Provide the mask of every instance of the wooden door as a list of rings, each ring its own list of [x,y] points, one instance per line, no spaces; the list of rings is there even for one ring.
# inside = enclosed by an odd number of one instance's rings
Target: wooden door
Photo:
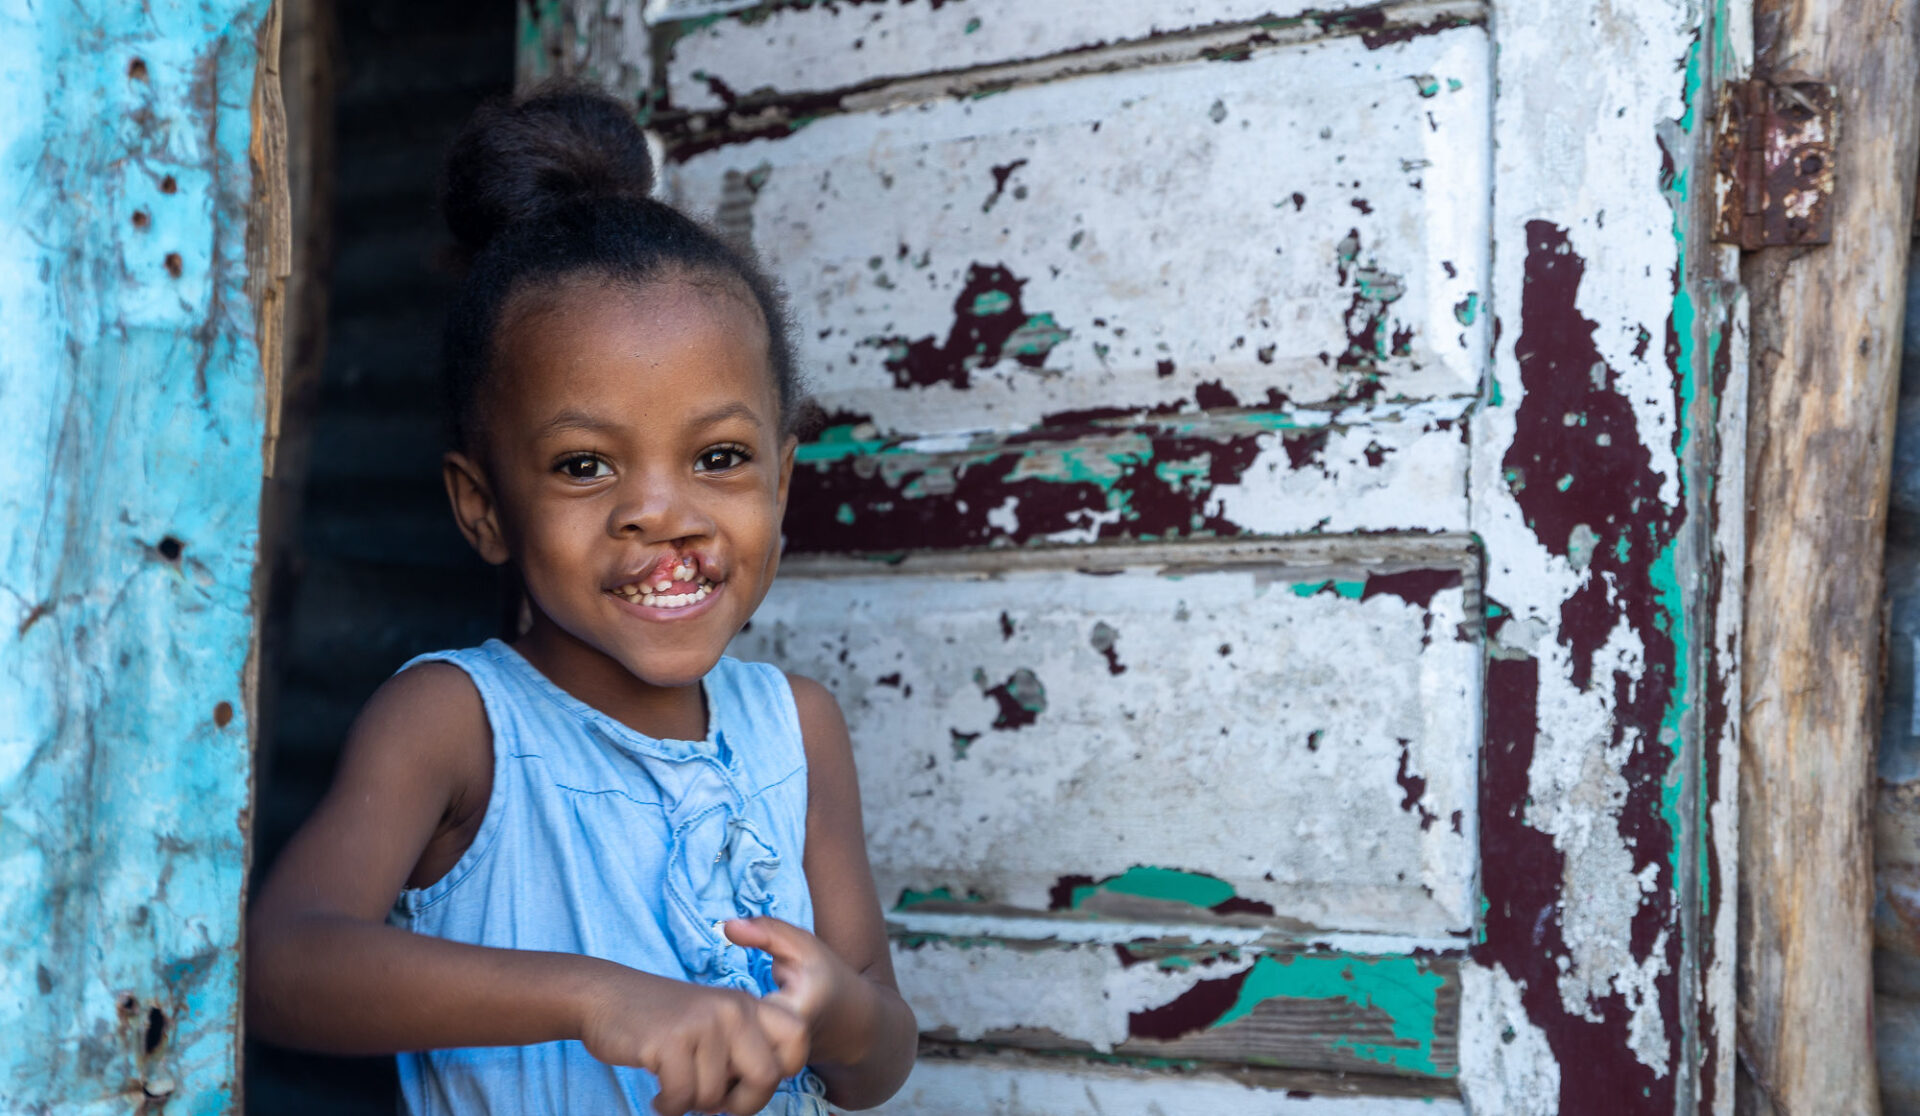
[[[0,1111],[14,1114],[230,1113],[239,1104],[241,914],[250,834],[254,597],[261,483],[269,459],[278,362],[278,291],[287,269],[284,131],[280,126],[275,6],[266,0],[199,0],[163,5],[0,5],[0,382],[0,587],[0,1087]]]
[[[825,680],[853,724],[872,851],[903,985],[925,1032],[922,1062],[889,1113],[1634,1112],[1729,1111],[1731,736],[1729,560],[1737,564],[1738,436],[1722,432],[1721,399],[1739,399],[1738,310],[1697,210],[1710,73],[1737,64],[1738,14],[1655,0],[1557,5],[1442,0],[1321,8],[1271,0],[750,4],[666,0],[528,10],[523,73],[584,72],[625,86],[661,137],[667,195],[755,246],[788,289],[825,427],[801,447],[782,579],[735,649]]]

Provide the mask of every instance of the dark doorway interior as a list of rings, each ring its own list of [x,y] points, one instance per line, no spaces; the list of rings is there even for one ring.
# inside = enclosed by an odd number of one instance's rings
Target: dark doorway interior
[[[468,551],[447,514],[437,470],[441,441],[436,377],[441,312],[453,278],[433,194],[441,154],[455,130],[478,103],[511,88],[515,21],[510,0],[306,0],[316,18],[296,25],[319,30],[333,90],[332,153],[318,170],[332,173],[331,276],[324,359],[307,421],[313,439],[298,514],[277,550],[275,585],[263,630],[263,707],[255,848],[256,879],[321,796],[330,778],[345,731],[370,692],[414,653],[472,644],[493,633],[496,580]],[[248,1112],[286,1116],[393,1113],[395,1104],[392,1059],[328,1059],[248,1043],[245,1092]],[[325,260],[295,263],[325,273]]]

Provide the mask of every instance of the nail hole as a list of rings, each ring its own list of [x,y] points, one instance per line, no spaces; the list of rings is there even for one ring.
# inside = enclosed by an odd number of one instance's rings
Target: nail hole
[[[135,228],[143,231],[149,228],[151,224],[151,217],[145,210],[135,212],[132,216],[132,222]]]
[[[229,702],[223,701],[216,705],[212,716],[217,727],[225,728],[231,721],[233,716],[233,708]]]
[[[137,57],[131,60],[127,72],[130,79],[144,81],[148,79],[148,68],[143,59]]]
[[[157,1006],[149,1009],[144,1041],[145,1053],[152,1054],[165,1039],[167,1023],[166,1015]]]
[[[165,268],[171,277],[177,279],[183,275],[183,262],[181,256],[177,253],[169,253],[164,257]]]
[[[166,561],[173,562],[178,561],[183,550],[183,544],[177,539],[171,536],[166,536],[158,543],[156,548],[158,552]]]
[[[177,192],[178,188],[176,179],[171,174],[163,177],[160,184],[160,191],[164,194],[173,194]]]
[[[1823,165],[1822,159],[1818,155],[1808,157],[1802,164],[1802,174],[1812,175],[1819,172]]]
[[[123,993],[118,1002],[119,1010],[124,1014],[132,1014],[138,1006],[138,999],[131,993]]]

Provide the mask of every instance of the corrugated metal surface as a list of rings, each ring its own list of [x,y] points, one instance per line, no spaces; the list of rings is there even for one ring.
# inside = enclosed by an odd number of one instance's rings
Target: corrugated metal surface
[[[1878,763],[1879,786],[1876,809],[1876,1014],[1883,1108],[1891,1116],[1920,1116],[1920,705],[1915,702],[1920,683],[1920,278],[1909,276],[1900,402],[1886,559],[1890,620],[1885,706]]]
[[[514,6],[504,0],[482,4],[453,0],[340,0],[334,279],[326,364],[313,433],[311,468],[285,614],[272,617],[283,653],[273,722],[266,727],[256,867],[263,870],[325,788],[347,726],[371,691],[407,658],[426,649],[469,644],[494,633],[497,595],[494,573],[473,557],[451,522],[438,475],[441,434],[436,365],[442,305],[453,280],[443,254],[448,242],[433,201],[441,151],[479,101],[511,89]],[[248,1109],[262,1114],[391,1113],[393,1105],[391,1059],[329,1059],[254,1046],[249,1057]]]

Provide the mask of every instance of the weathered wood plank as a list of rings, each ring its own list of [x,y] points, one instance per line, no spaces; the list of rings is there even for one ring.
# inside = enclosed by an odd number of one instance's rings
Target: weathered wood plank
[[[1469,430],[1448,405],[1351,410],[1350,420],[1314,425],[1311,415],[1252,414],[1133,417],[1056,426],[1032,435],[880,439],[872,423],[840,423],[802,447],[785,532],[791,552],[877,552],[967,547],[1257,535],[1330,535],[1365,532],[1461,532],[1470,522],[1464,489]]]
[[[1479,390],[1486,343],[1489,57],[1485,29],[1473,25],[1371,48],[1352,37],[1274,49],[1237,64],[1194,62],[1016,89],[998,96],[819,119],[794,141],[764,140],[716,148],[668,168],[669,193],[698,213],[717,212],[732,191],[748,191],[751,240],[789,291],[801,320],[802,357],[821,405],[892,434],[1033,427],[1058,416],[1118,408],[1335,408],[1374,401],[1447,399],[1463,410]]]
[[[1755,5],[1758,77],[1791,69],[1837,85],[1841,108],[1831,246],[1806,251],[1766,250],[1748,254],[1742,270],[1753,304],[1753,389],[1749,431],[1749,508],[1741,804],[1741,1077],[1743,1108],[1758,1113],[1872,1113],[1879,1109],[1871,1026],[1872,780],[1882,659],[1882,574],[1906,270],[1920,124],[1913,74],[1920,63],[1920,3],[1847,0],[1763,0]]]
[[[1007,1054],[983,1057],[976,1054],[965,1059],[922,1056],[900,1094],[876,1111],[883,1116],[1108,1116],[1119,1113],[1150,1113],[1159,1116],[1213,1116],[1238,1112],[1271,1113],[1281,1116],[1466,1116],[1467,1108],[1456,1099],[1442,1096],[1361,1096],[1349,1094],[1350,1080],[1263,1080],[1269,1074],[1228,1074],[1215,1070],[1142,1072],[1133,1066]]]
[[[1164,913],[1205,920],[1224,912],[1315,927],[1445,936],[1472,928],[1479,664],[1477,609],[1467,598],[1474,565],[1460,550],[1390,569],[1238,563],[1229,547],[1187,546],[1184,570],[1133,565],[1096,574],[1067,573],[1080,558],[1070,551],[1029,556],[1028,568],[991,575],[900,572],[836,577],[782,576],[735,650],[819,678],[836,692],[854,730],[876,880],[888,902],[936,892],[1029,911],[1095,912],[1127,895],[1168,900]],[[1103,564],[1127,563],[1126,551],[1108,551]]]
[[[1143,1059],[1176,1059],[1330,1071],[1446,1078],[1457,1072],[1458,959],[1306,951],[1280,953],[1219,946],[1160,951],[1138,943],[1118,945],[1014,943],[908,935],[894,946],[894,965],[923,1032],[936,1039],[1051,1051],[1087,1051]]]
[[[817,5],[742,12],[720,18],[663,23],[655,33],[669,43],[664,90],[668,106],[693,111],[789,100],[816,101],[829,90],[865,89],[902,79],[916,80],[1054,57],[1063,67],[1113,64],[1100,56],[1137,44],[1155,44],[1172,53],[1184,46],[1230,61],[1277,40],[1353,33],[1383,44],[1418,29],[1483,18],[1485,5],[1474,0],[1377,4],[1367,0],[1304,3],[1300,0],[1179,0],[1057,0],[1041,6],[1014,0],[977,0],[965,4],[868,6]]]
[[[1728,570],[1719,462],[1738,459],[1740,430],[1725,426],[1722,410],[1740,386],[1731,364],[1737,311],[1715,302],[1731,276],[1723,255],[1707,246],[1712,90],[1739,33],[1726,4],[1500,4],[1497,9],[1493,311],[1500,323],[1485,406],[1475,414],[1470,504],[1486,551],[1490,628],[1481,817],[1483,932],[1462,972],[1462,1091],[1474,1109],[1516,1114],[1731,1111],[1724,1075],[1733,1053],[1726,907],[1733,899],[1725,841],[1732,834],[1728,650],[1738,646],[1726,597],[1738,598],[1738,565]]]
[[[272,35],[269,3],[200,1],[173,5],[0,7],[0,176],[11,192],[0,212],[0,391],[11,425],[0,452],[0,579],[7,613],[0,653],[0,1026],[0,1108],[69,1113],[227,1112],[238,1100],[238,960],[250,806],[248,666],[253,634],[252,589],[274,322],[263,294],[279,279],[249,208],[285,192],[269,175],[271,137],[256,134],[258,69]]]

